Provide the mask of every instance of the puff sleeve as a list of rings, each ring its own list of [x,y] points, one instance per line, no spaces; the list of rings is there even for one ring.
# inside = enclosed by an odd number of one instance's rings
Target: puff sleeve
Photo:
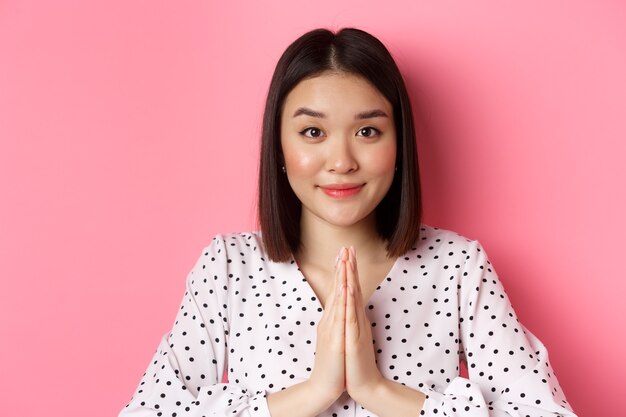
[[[519,417],[560,416],[575,417],[562,391],[551,367],[546,349],[542,343],[520,323],[498,277],[480,244],[470,240],[458,288],[461,343],[460,352],[467,364],[469,379],[458,377],[452,380],[448,386],[441,389],[429,387],[424,390],[427,396],[421,415],[462,416],[466,417],[509,416]]]
[[[227,300],[228,290],[227,279],[228,267],[223,238],[216,236],[211,244],[205,248],[186,280],[186,290],[171,332],[163,337],[132,399],[120,413],[119,417],[178,416],[249,416],[270,417],[264,390],[249,390],[237,385],[222,382],[222,376],[227,368],[227,350],[229,321]]]

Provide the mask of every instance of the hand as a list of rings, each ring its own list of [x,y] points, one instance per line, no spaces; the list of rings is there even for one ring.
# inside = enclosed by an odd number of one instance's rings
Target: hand
[[[348,251],[343,247],[336,262],[335,275],[335,280],[332,291],[326,300],[323,315],[317,327],[317,337],[315,363],[314,368],[308,381],[313,388],[318,393],[317,397],[326,402],[328,408],[345,390],[345,331],[347,288],[347,270]]]
[[[355,250],[352,246],[348,252],[348,258],[346,262],[347,296],[346,304],[345,345],[346,356],[345,360],[346,386],[348,392],[353,399],[363,404],[362,398],[367,398],[380,386],[384,383],[384,378],[378,368],[376,363],[370,322],[365,313],[362,293],[359,281]]]
[[[346,390],[355,401],[379,416],[397,416],[419,415],[426,396],[421,392],[391,381],[385,380],[377,368],[372,340],[371,325],[365,314],[354,249],[348,250],[342,248],[336,264],[335,281],[331,293],[326,300],[324,312],[317,328],[317,342],[314,368],[309,379],[304,382],[268,395],[268,403],[272,416],[279,417],[294,415],[294,409],[298,415],[309,416],[317,415],[326,409]]]

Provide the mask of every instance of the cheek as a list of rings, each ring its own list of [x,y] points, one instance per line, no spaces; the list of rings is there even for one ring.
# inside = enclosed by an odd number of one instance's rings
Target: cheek
[[[383,175],[394,171],[396,164],[396,150],[395,146],[386,146],[378,148],[375,152],[371,153],[368,157],[367,165],[372,173]]]
[[[298,176],[311,174],[317,170],[319,165],[319,158],[314,154],[303,149],[297,147],[283,146],[283,153],[285,161],[285,164],[288,168],[290,175]]]

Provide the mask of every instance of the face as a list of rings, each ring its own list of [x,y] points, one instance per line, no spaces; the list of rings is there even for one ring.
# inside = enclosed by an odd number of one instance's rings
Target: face
[[[328,72],[316,77],[301,81],[287,96],[284,103],[281,121],[281,142],[287,176],[292,189],[302,204],[302,221],[319,220],[337,226],[347,227],[364,222],[372,222],[375,209],[390,188],[395,172],[396,148],[396,136],[392,106],[382,94],[364,78],[349,74]]]

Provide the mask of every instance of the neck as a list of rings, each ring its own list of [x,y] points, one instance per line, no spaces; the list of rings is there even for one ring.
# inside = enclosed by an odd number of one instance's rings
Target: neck
[[[336,257],[342,247],[355,246],[358,263],[374,263],[388,261],[385,242],[377,235],[374,212],[371,215],[356,224],[347,227],[333,225],[313,216],[302,217],[301,224],[301,247],[295,257],[300,264],[312,265],[322,269],[333,269]]]

